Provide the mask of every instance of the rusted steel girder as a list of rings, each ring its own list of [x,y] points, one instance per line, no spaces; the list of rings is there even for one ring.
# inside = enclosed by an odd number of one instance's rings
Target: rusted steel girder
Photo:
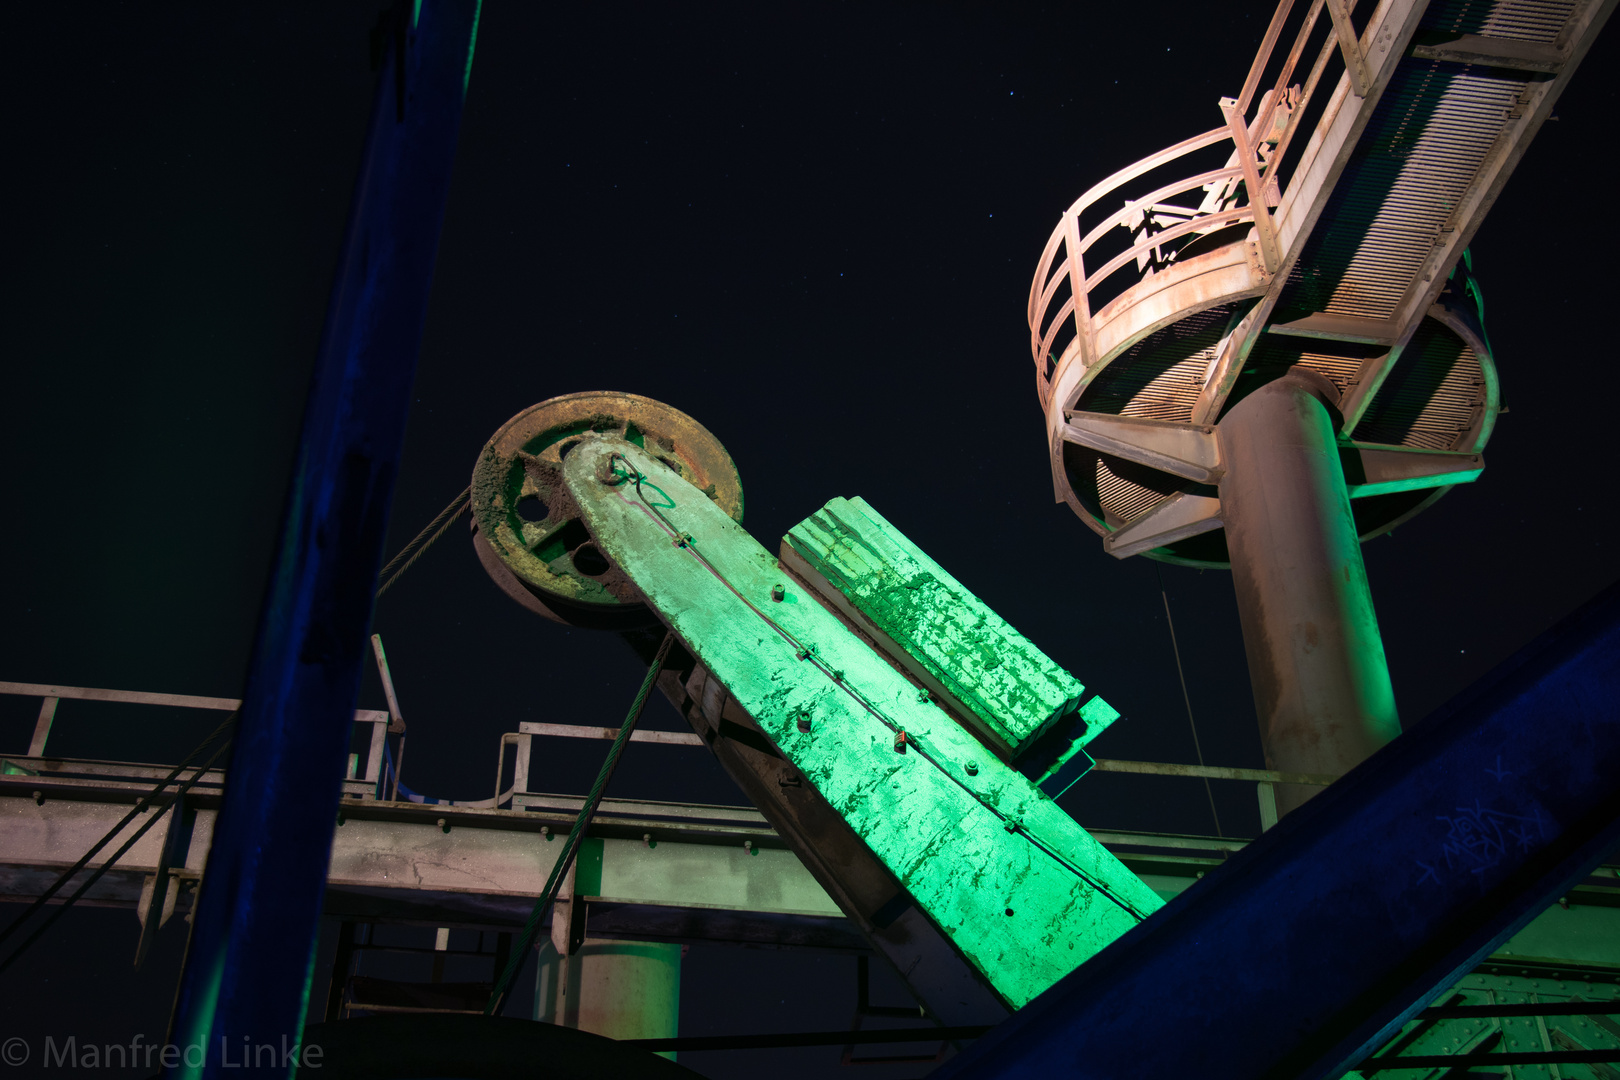
[[[1189,1076],[1224,1078],[1338,1077],[1381,1045],[1409,1019],[1599,863],[1620,839],[1620,587],[1615,585],[1438,712],[1416,725],[1188,891],[1060,981],[938,1074],[942,1078]]]

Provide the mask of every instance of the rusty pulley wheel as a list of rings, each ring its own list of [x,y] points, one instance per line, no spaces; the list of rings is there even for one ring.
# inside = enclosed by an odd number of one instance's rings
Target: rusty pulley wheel
[[[735,464],[718,440],[699,423],[675,408],[636,394],[601,391],[564,395],[530,407],[502,425],[482,450],[473,472],[471,494],[475,547],[487,571],[503,590],[531,610],[568,625],[627,629],[656,622],[630,582],[598,552],[562,482],[562,459],[584,439],[622,439],[641,447],[710,497],[735,521],[743,520],[743,492]]]

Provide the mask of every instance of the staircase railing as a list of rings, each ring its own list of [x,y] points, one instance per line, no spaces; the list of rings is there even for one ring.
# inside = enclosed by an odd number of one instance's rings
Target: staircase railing
[[[1174,263],[1179,250],[1193,239],[1248,222],[1266,272],[1273,275],[1282,263],[1273,210],[1287,193],[1280,170],[1308,106],[1337,52],[1345,58],[1344,75],[1358,95],[1367,89],[1366,63],[1351,21],[1355,0],[1280,0],[1239,96],[1219,101],[1225,123],[1136,162],[1088,189],[1063,213],[1042,254],[1029,296],[1027,312],[1040,399],[1046,407],[1057,365],[1067,350],[1077,346],[1086,367],[1097,361],[1093,292],[1134,263],[1137,276],[1119,295]],[[1232,150],[1225,166],[1166,183],[1135,197],[1127,195],[1127,186],[1196,152],[1229,142]],[[1132,244],[1088,270],[1087,254],[1116,228],[1129,231]],[[1123,207],[1082,233],[1082,215],[1108,198],[1123,196]],[[1312,39],[1320,41],[1312,66],[1301,84],[1294,77]],[[1279,56],[1278,47],[1285,29],[1298,22],[1288,54]],[[1198,198],[1197,205],[1183,205],[1189,195]],[[1270,87],[1257,93],[1269,73]]]

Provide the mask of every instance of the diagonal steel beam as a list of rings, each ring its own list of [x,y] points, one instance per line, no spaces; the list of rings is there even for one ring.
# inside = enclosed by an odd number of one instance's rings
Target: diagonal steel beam
[[[1071,973],[934,1076],[964,1078],[1174,1076],[1225,1078],[1337,1077],[1381,1046],[1414,1015],[1600,862],[1620,837],[1620,586],[1614,586],[1288,817],[1218,870]]]
[[[190,1054],[165,1070],[167,1076],[290,1075],[292,1059],[242,1061],[241,1044],[296,1049],[303,1024],[344,764],[378,574],[477,27],[479,0],[420,0],[395,4],[374,38],[382,64],[344,243],[308,395],[279,544],[254,644],[222,809],[216,823],[177,1001],[171,1042],[208,1049],[200,1063]]]

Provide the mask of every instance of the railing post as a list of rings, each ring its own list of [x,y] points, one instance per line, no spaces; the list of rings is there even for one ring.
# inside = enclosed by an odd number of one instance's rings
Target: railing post
[[[527,793],[528,789],[528,778],[533,735],[519,733],[517,737],[517,749],[514,762],[514,780],[513,789],[515,794]]]
[[[1252,211],[1265,267],[1269,274],[1277,274],[1282,260],[1274,224],[1260,179],[1254,149],[1250,143],[1246,122],[1238,107],[1238,100],[1230,98],[1221,98],[1219,104],[1234,142],[1239,165],[1242,170],[1248,205]]]
[[[1359,41],[1355,32],[1346,0],[1325,0],[1350,79],[1351,89],[1358,98],[1365,98],[1370,91],[1372,82]]]
[[[1268,831],[1278,823],[1278,814],[1274,784],[1267,782],[1257,783],[1257,791],[1262,832]]]
[[[369,745],[365,780],[377,787],[374,797],[380,800],[384,798],[382,770],[385,757],[385,745],[388,728],[387,723],[373,722]]]
[[[27,755],[34,758],[43,757],[59,700],[57,697],[48,696],[43,699]]]
[[[1078,211],[1072,208],[1064,214],[1065,234],[1065,245],[1068,255],[1071,291],[1074,301],[1074,316],[1082,366],[1088,367],[1095,361],[1094,344],[1091,328],[1091,314],[1080,240]]]

